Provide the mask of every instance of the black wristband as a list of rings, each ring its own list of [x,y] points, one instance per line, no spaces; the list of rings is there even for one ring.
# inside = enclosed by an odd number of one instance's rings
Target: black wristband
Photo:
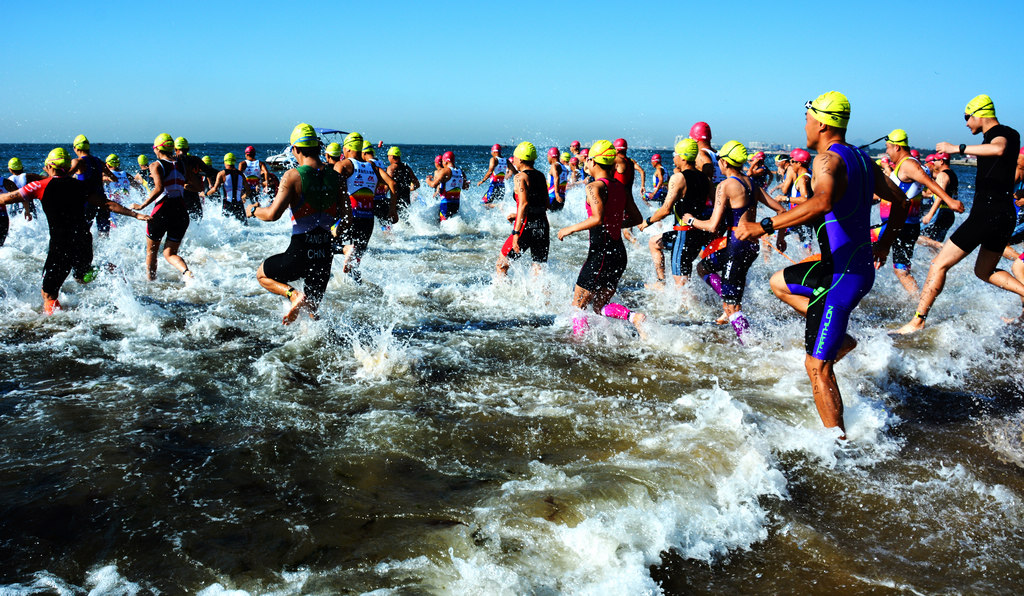
[[[651,220],[650,222],[650,217],[648,217],[645,219],[645,223],[647,226],[651,226],[652,224]]]
[[[512,232],[512,236],[517,236],[521,234],[522,233],[518,230],[515,230],[515,228]]]
[[[250,211],[250,217],[255,217],[255,210],[259,207],[259,203],[254,203],[251,208]]]
[[[771,217],[766,217],[759,222],[766,235],[774,234],[774,226]]]
[[[962,143],[962,144],[959,145],[959,151],[960,155],[965,155],[965,152],[967,145]]]

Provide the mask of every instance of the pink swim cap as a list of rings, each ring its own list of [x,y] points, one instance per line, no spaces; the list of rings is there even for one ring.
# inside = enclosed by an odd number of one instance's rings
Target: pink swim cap
[[[950,157],[950,155],[944,152],[940,152],[936,154],[935,153],[935,157],[936,161],[949,161]],[[1021,152],[1024,153],[1024,151]]]
[[[930,154],[926,156],[924,161],[927,163],[935,161],[937,160],[936,154]]]
[[[558,148],[556,147],[551,147],[547,152],[548,157],[552,157],[557,158],[560,156],[560,152]]]
[[[694,124],[691,128],[689,133],[689,137],[697,141],[704,140],[711,140],[711,131],[710,126],[705,122],[701,121]]]
[[[580,150],[580,155],[584,157],[584,158],[588,157],[589,153],[589,148],[584,148]]]
[[[761,160],[765,159],[766,156],[764,152],[760,151],[753,155],[753,160],[758,161],[756,160]]]
[[[496,152],[500,154],[502,147],[500,144],[494,144],[491,149],[492,153]]]
[[[255,150],[253,146],[248,146],[244,151],[245,154],[255,154]]]
[[[627,150],[628,146],[626,140],[622,138],[617,138],[613,143],[613,147],[618,151],[623,151]]]
[[[651,160],[652,163],[658,162],[660,163],[661,162],[661,158],[660,154],[656,153],[652,155]]]
[[[574,156],[569,160],[570,165],[574,166],[578,165],[579,161],[579,159],[578,158]]]
[[[915,158],[919,158],[921,156],[920,155],[919,151],[915,149],[911,149],[910,152],[911,156]]]
[[[790,155],[792,160],[798,162],[803,163],[807,163],[810,159],[810,155],[808,151],[801,148],[797,148],[792,151]]]
[[[576,140],[574,140],[570,145],[571,149],[573,147],[577,148],[581,147],[581,145],[580,141]]]
[[[442,162],[442,157],[441,155],[437,155],[434,160],[435,166],[440,166]]]
[[[452,151],[448,151],[444,153],[441,155],[442,162],[453,162],[454,158],[454,154]]]

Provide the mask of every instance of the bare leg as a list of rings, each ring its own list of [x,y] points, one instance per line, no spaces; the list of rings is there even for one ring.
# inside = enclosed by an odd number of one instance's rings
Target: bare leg
[[[510,266],[509,260],[503,255],[499,254],[496,266],[496,270],[497,274],[501,277],[505,277]]]
[[[664,256],[662,251],[663,247],[661,236],[658,236],[651,239],[648,244],[656,275],[657,283],[651,286],[651,289],[657,289],[659,290],[664,288],[665,272]]]
[[[977,277],[1001,289],[1015,293],[1024,299],[1024,285],[1008,272],[997,268],[1001,254],[981,247],[976,262],[975,269],[975,273]]]
[[[156,279],[157,258],[159,251],[159,243],[147,237],[146,252],[145,260],[148,280],[152,281]]]
[[[180,242],[172,242],[168,240],[164,244],[163,254],[166,261],[176,268],[179,272],[184,273],[190,270],[184,260],[177,254],[180,246]]]
[[[931,248],[937,251],[941,250],[943,244],[926,236],[921,235],[917,240],[917,244]]]
[[[782,301],[790,306],[802,316],[806,317],[809,302],[809,298],[804,296],[791,293],[784,279],[784,272],[781,270],[774,273],[770,279],[770,286],[774,294]]]
[[[833,369],[835,362],[823,361],[808,355],[805,360],[805,367],[811,382],[816,407],[820,418],[826,428],[838,427],[842,432],[840,439],[846,439],[846,433],[843,418],[844,407]]]
[[[283,317],[282,323],[288,325],[296,319],[300,311],[306,304],[306,297],[304,293],[284,283],[271,279],[265,275],[262,264],[261,264],[257,271],[257,279],[262,287],[272,293],[288,298],[291,304],[290,308]],[[311,313],[312,317],[315,313],[315,309]]]
[[[920,297],[917,312],[926,317],[933,303],[943,289],[947,273],[950,268],[965,258],[967,253],[948,240],[932,262],[923,288]],[[915,314],[913,319],[893,333],[906,334],[916,332],[925,326],[925,319]]]
[[[913,297],[918,295],[919,289],[917,282],[909,270],[894,268],[894,273],[907,292],[909,294]]]

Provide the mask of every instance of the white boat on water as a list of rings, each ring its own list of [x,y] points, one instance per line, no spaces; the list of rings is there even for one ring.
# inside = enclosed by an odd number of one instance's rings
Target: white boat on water
[[[291,153],[290,145],[284,148],[281,153],[271,155],[264,159],[264,163],[271,169],[284,170],[291,169],[297,165],[295,160]],[[322,138],[327,137],[334,143],[334,138],[349,134],[348,132],[334,129],[315,127],[313,128]],[[321,143],[325,146],[329,143]]]

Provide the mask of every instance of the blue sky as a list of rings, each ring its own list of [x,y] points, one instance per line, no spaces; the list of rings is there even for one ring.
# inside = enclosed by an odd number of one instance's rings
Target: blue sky
[[[489,143],[526,139],[545,144],[623,136],[634,145],[668,146],[696,120],[711,122],[716,146],[731,138],[802,144],[803,102],[833,88],[847,93],[853,106],[850,139],[871,140],[897,127],[908,130],[913,145],[928,146],[940,140],[970,141],[961,116],[965,103],[979,92],[993,96],[1001,122],[1024,130],[1024,103],[1017,31],[1024,15],[1024,3],[992,1],[977,6],[950,2],[776,3],[600,2],[249,2],[118,2],[39,5],[20,1],[2,9],[7,26],[0,48],[7,65],[0,121],[0,142],[69,142],[80,131],[96,142],[146,141],[163,131],[198,142],[284,142],[296,122],[361,131],[369,138],[399,143]]]

